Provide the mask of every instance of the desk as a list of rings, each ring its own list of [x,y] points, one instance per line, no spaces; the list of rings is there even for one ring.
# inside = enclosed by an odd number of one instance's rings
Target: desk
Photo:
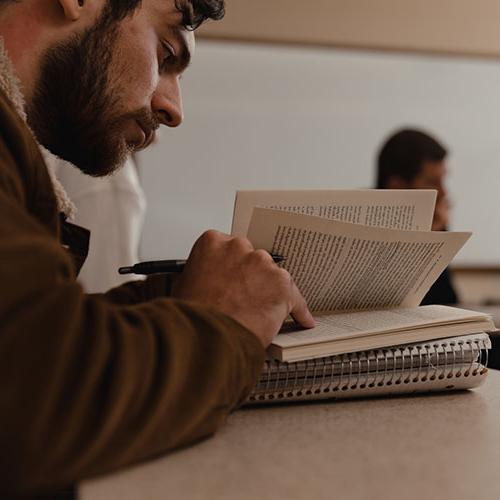
[[[241,410],[232,415],[225,426],[212,438],[195,446],[118,474],[83,484],[81,491],[81,500],[221,500],[332,499],[355,500],[362,499],[449,500],[498,498],[500,489],[500,372],[490,371],[486,384],[473,391],[437,395],[280,406]]]

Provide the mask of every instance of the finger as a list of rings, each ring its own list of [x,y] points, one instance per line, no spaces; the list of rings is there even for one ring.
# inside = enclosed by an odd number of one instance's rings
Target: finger
[[[209,243],[216,243],[226,241],[233,239],[233,237],[225,233],[212,229],[211,229],[204,232],[199,239],[199,240],[206,241]]]
[[[190,253],[188,261],[196,256],[201,255],[205,255],[208,251],[212,251],[219,248],[222,244],[232,239],[229,235],[219,232],[215,230],[208,230],[203,233],[197,240],[193,246]]]
[[[228,242],[228,245],[230,249],[239,253],[247,253],[254,252],[254,248],[250,240],[244,237],[232,236]]]
[[[292,283],[292,308],[290,314],[296,322],[300,324],[303,328],[313,328],[316,326],[315,321],[307,305],[305,300],[295,284],[296,283]]]
[[[265,266],[274,265],[274,263],[273,258],[272,258],[270,253],[265,250],[259,249],[253,251],[253,257]]]

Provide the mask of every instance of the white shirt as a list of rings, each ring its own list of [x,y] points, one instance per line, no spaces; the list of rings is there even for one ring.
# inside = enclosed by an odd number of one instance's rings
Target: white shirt
[[[112,175],[102,178],[90,177],[66,162],[60,161],[54,169],[56,176],[65,189],[69,197],[76,207],[76,213],[72,222],[91,230],[89,254],[78,278],[88,293],[103,292],[130,279],[132,277],[119,275],[117,271],[119,267],[132,265],[138,261],[138,251],[146,208],[145,195],[140,185],[135,165],[130,158],[123,167]]]

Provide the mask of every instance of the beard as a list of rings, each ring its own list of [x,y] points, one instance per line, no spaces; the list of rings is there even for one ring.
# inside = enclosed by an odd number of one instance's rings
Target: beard
[[[75,165],[86,174],[94,176],[104,176],[110,174],[123,165],[133,146],[127,143],[123,135],[124,126],[134,119],[146,130],[156,130],[159,126],[159,121],[148,108],[126,113],[120,103],[124,102],[123,94],[112,78],[113,58],[119,31],[119,23],[113,20],[105,13],[97,23],[83,34],[48,49],[43,58],[38,79],[31,102],[27,106],[28,122],[39,142],[54,154]]]

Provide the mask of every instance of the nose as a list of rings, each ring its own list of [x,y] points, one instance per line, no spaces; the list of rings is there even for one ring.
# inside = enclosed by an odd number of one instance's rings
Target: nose
[[[162,124],[171,127],[177,127],[183,122],[183,115],[182,98],[179,79],[178,77],[171,75],[173,76],[161,80],[153,96],[151,105],[153,110],[159,118]]]

